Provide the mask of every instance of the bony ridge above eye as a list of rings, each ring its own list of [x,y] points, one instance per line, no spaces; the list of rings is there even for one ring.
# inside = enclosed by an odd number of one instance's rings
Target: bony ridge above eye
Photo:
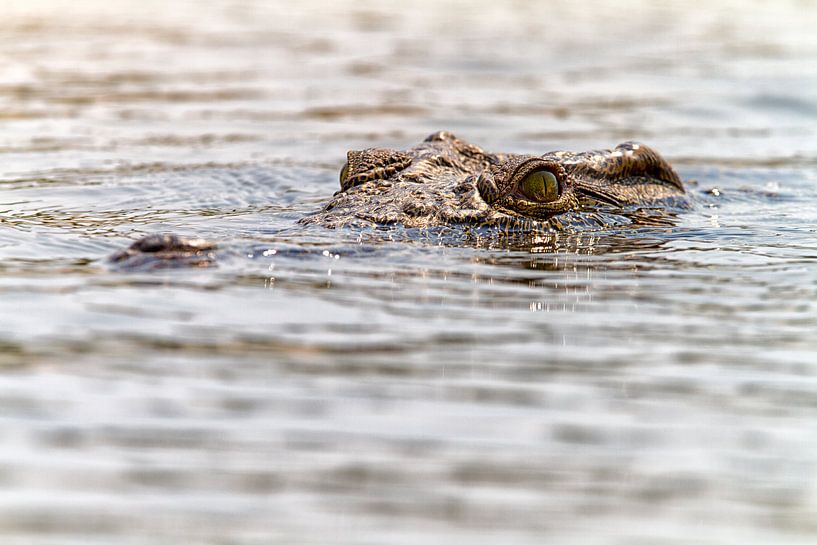
[[[556,200],[560,197],[561,191],[560,183],[555,175],[550,170],[540,169],[529,173],[523,179],[520,186],[521,191],[528,199],[538,202],[552,202]]]

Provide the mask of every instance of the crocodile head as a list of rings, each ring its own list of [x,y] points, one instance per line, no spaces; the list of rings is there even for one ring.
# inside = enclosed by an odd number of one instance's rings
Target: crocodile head
[[[669,164],[649,147],[631,142],[622,143],[614,149],[579,153],[567,152],[550,152],[540,156],[489,153],[446,132],[433,133],[421,144],[405,151],[378,148],[348,152],[347,161],[340,172],[340,189],[321,210],[299,220],[303,224],[316,224],[332,228],[347,226],[399,225],[421,228],[462,225],[497,228],[504,232],[531,232],[561,228],[565,225],[606,225],[606,211],[684,196],[682,181]],[[207,267],[215,264],[215,244],[207,240],[169,235],[151,235],[112,256],[109,261],[116,269],[139,270],[184,266]]]
[[[429,227],[459,224],[501,227],[505,229],[531,229],[560,227],[560,218],[585,210],[592,210],[600,206],[617,207],[684,194],[683,185],[671,166],[654,151],[645,146],[630,142],[619,145],[615,150],[579,153],[553,152],[542,155],[498,154],[487,152],[446,132],[436,132],[418,146],[405,151],[378,148],[348,152],[347,161],[340,172],[340,189],[320,212],[302,219],[302,223],[315,223],[330,227],[401,224],[407,227]]]

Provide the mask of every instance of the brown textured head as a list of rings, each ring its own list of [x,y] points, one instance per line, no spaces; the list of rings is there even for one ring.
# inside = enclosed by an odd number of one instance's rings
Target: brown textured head
[[[348,151],[347,156],[347,162],[341,170],[340,175],[341,190],[345,191],[353,187],[369,181],[385,179],[398,172],[412,163],[411,155],[396,150],[386,149],[368,149],[361,151]]]
[[[540,156],[489,153],[446,132],[436,132],[417,146],[404,151],[376,148],[348,152],[347,161],[340,172],[340,189],[322,211],[302,219],[301,223],[316,223],[330,227],[349,225],[400,224],[410,227],[427,227],[456,224],[495,225],[517,229],[552,227],[551,219],[569,212],[596,211],[600,206],[615,207],[683,195],[683,185],[672,167],[651,148],[631,142],[622,143],[616,149],[580,153],[552,152]]]

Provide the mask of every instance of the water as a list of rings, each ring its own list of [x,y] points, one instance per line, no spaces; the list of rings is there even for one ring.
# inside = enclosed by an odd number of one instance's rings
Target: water
[[[4,544],[401,544],[418,543],[701,544],[809,544],[817,541],[817,340],[817,189],[817,11],[811,2],[593,3],[550,2],[329,2],[41,0],[0,4],[0,536]],[[411,237],[300,228],[295,222],[332,195],[346,150],[385,145],[404,149],[442,128],[491,150],[520,152],[611,147],[627,138],[647,142],[669,158],[689,184],[694,203],[672,226],[570,233],[514,245],[490,240],[462,245],[427,234]],[[224,250],[217,268],[129,274],[110,270],[104,258],[144,234],[167,231],[215,238]]]

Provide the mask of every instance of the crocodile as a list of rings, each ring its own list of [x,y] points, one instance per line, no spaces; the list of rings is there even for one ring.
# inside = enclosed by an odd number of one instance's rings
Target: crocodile
[[[619,144],[614,149],[582,152],[554,151],[539,155],[488,152],[444,130],[432,134],[417,146],[403,151],[381,148],[350,151],[339,175],[340,188],[321,209],[300,219],[301,225],[317,225],[330,228],[400,225],[410,228],[430,228],[446,226],[464,226],[516,232],[558,230],[575,223],[604,225],[606,217],[598,212],[623,210],[634,205],[641,206],[673,199],[684,200],[685,190],[682,181],[670,164],[649,146],[631,141]],[[114,262],[144,264],[145,260],[196,266],[211,265],[214,245],[206,241],[173,235],[150,235],[111,257]]]
[[[557,151],[542,155],[490,153],[447,132],[436,132],[418,146],[405,151],[377,148],[347,152],[347,161],[340,172],[340,189],[320,211],[302,219],[300,223],[334,227],[398,224],[420,228],[454,225],[489,226],[507,230],[525,231],[562,228],[560,218],[569,215],[576,219],[603,206],[619,208],[634,204],[644,204],[685,195],[683,183],[671,165],[650,147],[634,142],[624,142],[612,150],[592,151],[580,153]]]

